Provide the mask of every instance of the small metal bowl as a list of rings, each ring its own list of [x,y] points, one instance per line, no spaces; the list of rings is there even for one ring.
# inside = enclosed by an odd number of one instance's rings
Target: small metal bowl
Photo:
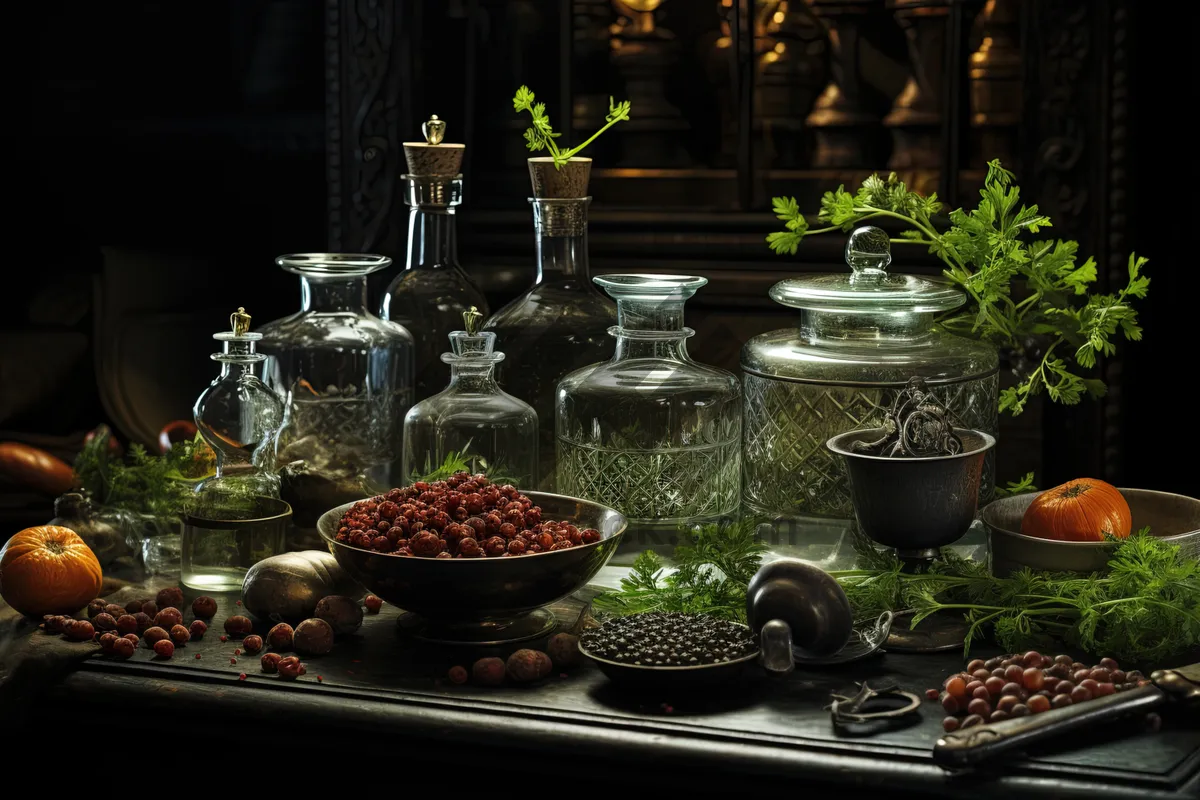
[[[439,643],[485,645],[533,639],[548,633],[556,624],[553,615],[543,607],[582,588],[609,561],[627,527],[627,519],[616,510],[588,501],[554,494],[526,492],[531,501],[542,509],[544,518],[569,522],[581,528],[593,528],[601,532],[601,541],[561,550],[510,557],[463,559],[433,559],[369,551],[335,541],[340,518],[354,503],[348,503],[329,510],[318,519],[318,532],[342,568],[369,591],[409,613],[401,618],[401,627],[417,638]]]
[[[746,666],[760,657],[760,650],[731,661],[694,666],[664,667],[626,664],[605,659],[589,651],[580,640],[579,649],[582,654],[593,661],[609,679],[625,688],[653,690],[670,688],[684,690],[704,687],[738,678]]]
[[[863,532],[874,541],[896,549],[901,558],[932,558],[938,549],[961,538],[975,518],[984,457],[995,444],[995,438],[985,432],[966,429],[954,429],[963,442],[964,451],[955,455],[923,458],[875,456],[854,451],[853,444],[878,440],[883,436],[883,429],[853,430],[833,437],[825,444],[830,451],[843,457],[847,468],[855,516]]]
[[[1023,517],[1030,504],[1041,492],[1017,495],[996,500],[984,507],[979,516],[988,530],[992,574],[1004,577],[1024,567],[1043,571],[1088,573],[1104,571],[1115,543],[1109,542],[1075,542],[1051,540],[1023,535],[1020,531]],[[1124,488],[1119,490],[1130,506],[1133,532],[1148,526],[1151,534],[1181,546],[1184,552],[1193,557],[1200,557],[1200,500],[1178,494],[1149,490]]]

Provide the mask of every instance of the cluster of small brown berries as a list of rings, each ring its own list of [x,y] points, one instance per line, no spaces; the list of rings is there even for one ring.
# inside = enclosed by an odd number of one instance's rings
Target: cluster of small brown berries
[[[196,618],[189,627],[183,624],[183,615],[179,610],[184,600],[183,591],[176,586],[160,590],[154,599],[144,598],[129,601],[123,606],[109,602],[103,598],[95,598],[87,606],[87,621],[63,615],[46,615],[43,628],[52,633],[60,633],[75,641],[97,641],[105,653],[126,659],[132,657],[135,647],[141,640],[161,658],[172,658],[176,646],[182,645],[194,638],[201,638],[208,628],[203,618],[211,618],[217,611],[216,600],[206,596],[196,598],[191,605]]]
[[[542,510],[514,486],[493,484],[485,475],[460,472],[443,481],[430,483],[418,482],[354,504],[341,518],[336,540],[358,548],[406,556],[447,559],[456,558],[507,557],[559,550],[599,541],[602,535],[595,529],[580,529],[571,523],[542,519]]]
[[[567,633],[559,633],[549,639],[546,652],[530,649],[520,649],[511,654],[506,661],[497,657],[481,658],[474,663],[470,672],[461,665],[451,667],[447,676],[452,683],[463,684],[471,680],[480,685],[497,686],[504,684],[506,680],[516,683],[530,683],[546,677],[556,668],[562,670],[576,665],[579,660],[578,637]]]

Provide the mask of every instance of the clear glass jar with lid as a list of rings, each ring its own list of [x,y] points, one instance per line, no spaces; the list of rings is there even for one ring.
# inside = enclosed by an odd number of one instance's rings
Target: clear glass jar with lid
[[[530,405],[502,391],[495,380],[494,367],[505,358],[504,353],[495,351],[496,334],[478,331],[484,317],[475,307],[462,314],[465,329],[449,333],[452,352],[442,354],[442,361],[450,365],[450,383],[443,391],[414,405],[407,413],[404,423],[404,480],[431,473],[453,454],[457,454],[471,473],[486,472],[493,481],[521,486],[534,486],[538,473],[538,416]]]
[[[559,381],[556,399],[557,475],[559,493],[595,501],[618,509],[628,517],[632,534],[666,531],[668,540],[643,539],[639,544],[671,544],[680,525],[708,521],[737,514],[740,496],[741,393],[737,377],[723,370],[695,362],[687,352],[686,341],[695,332],[684,326],[684,304],[708,280],[694,276],[617,274],[594,278],[617,302],[617,325],[608,332],[617,338],[613,358],[572,372]]]
[[[403,419],[413,400],[413,339],[404,326],[378,318],[367,308],[367,276],[391,264],[391,258],[366,254],[311,253],[280,256],[275,263],[301,278],[301,311],[263,326],[260,350],[269,357],[265,369],[266,382],[284,399],[286,419],[279,436],[278,456],[283,468],[281,496],[293,506],[297,526],[312,527],[320,514],[337,504],[398,485],[401,463],[400,441]]]
[[[762,516],[809,515],[848,519],[854,516],[842,459],[828,451],[824,443],[838,433],[879,424],[884,410],[912,376],[921,377],[942,404],[955,414],[963,425],[997,435],[998,391],[998,355],[992,345],[943,332],[934,325],[937,315],[965,304],[965,295],[942,279],[887,273],[891,259],[889,237],[882,229],[866,226],[851,232],[845,251],[850,273],[805,276],[780,282],[769,291],[773,301],[800,310],[799,326],[755,336],[742,349],[744,404],[743,461],[743,499],[746,512]],[[980,501],[984,504],[994,488],[994,454],[989,452],[984,469]]]

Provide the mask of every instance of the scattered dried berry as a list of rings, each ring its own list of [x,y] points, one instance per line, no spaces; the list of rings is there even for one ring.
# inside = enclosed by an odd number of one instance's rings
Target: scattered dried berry
[[[244,638],[243,645],[248,654],[255,654],[261,650],[263,646],[263,639],[257,635],[251,635]]]
[[[249,618],[238,615],[227,618],[224,624],[224,630],[228,634],[235,637],[249,635],[253,630],[253,624]]]
[[[302,622],[295,628],[293,636],[293,649],[303,655],[324,655],[332,650],[334,633],[332,627],[323,619],[312,618]]]
[[[119,604],[110,603],[105,606],[104,611],[115,619],[121,616],[125,613],[125,608]]]
[[[222,643],[226,642],[228,638],[226,635],[222,634],[219,638],[219,639]]]
[[[336,634],[342,635],[354,633],[360,628],[363,620],[363,611],[361,606],[355,601],[348,597],[335,595],[322,598],[316,605],[314,616],[327,622]]]
[[[267,638],[268,645],[275,650],[292,650],[294,635],[294,630],[288,623],[278,623],[269,630]]]
[[[147,628],[142,637],[147,641],[147,646],[152,648],[160,641],[170,639],[170,634],[166,629],[156,626]]]
[[[135,651],[136,643],[125,638],[118,637],[113,643],[112,648],[112,653],[118,657],[125,659],[132,657]]]
[[[232,665],[236,665],[237,661],[237,659],[231,656],[230,660],[230,664]]]
[[[68,622],[73,621],[71,618],[61,615],[44,615],[44,628],[49,633],[61,634],[65,632]]]
[[[168,659],[174,656],[175,646],[170,639],[163,639],[155,642],[153,648],[157,657]]]
[[[316,678],[319,683],[322,682],[323,682],[323,678],[321,675],[317,675]]]
[[[538,652],[530,649],[520,649],[510,655],[506,664],[506,675],[515,682],[522,683],[532,682],[542,677],[542,663]]]
[[[200,653],[196,653],[195,655],[195,659],[199,660],[201,658],[201,654]]]
[[[197,619],[192,622],[189,629],[190,634],[193,639],[201,639],[208,630],[207,624],[202,620]]]
[[[469,675],[466,668],[457,665],[450,668],[448,672],[448,679],[455,684],[463,684],[467,682]]]
[[[208,596],[200,596],[193,600],[192,605],[192,610],[194,615],[199,618],[211,619],[216,613],[218,609],[216,600]]]
[[[141,611],[142,605],[148,600],[144,599],[138,599],[136,600],[132,600],[126,603],[124,607],[125,612],[131,615],[135,614]]]
[[[112,615],[106,612],[102,612],[95,615],[92,619],[92,623],[95,628],[102,631],[116,631],[116,620]]]
[[[153,626],[153,618],[144,612],[139,612],[133,615],[137,626],[136,632],[140,635],[144,635],[144,632],[149,628]]]
[[[276,665],[276,670],[281,677],[294,680],[301,675],[305,674],[306,670],[299,658],[295,656],[289,656],[279,660]]]
[[[141,610],[143,613],[152,618],[158,613],[159,608],[155,602],[150,600],[148,600],[143,603]]]
[[[129,634],[125,634],[122,638],[130,642],[135,646],[139,643],[140,639],[136,634],[131,633]]]
[[[284,658],[277,653],[267,652],[261,658],[261,662],[262,671],[266,673],[276,673],[278,664]]]
[[[488,686],[498,686],[504,683],[506,672],[506,665],[503,659],[492,657],[488,657],[477,660],[472,667],[472,677],[476,683]]]
[[[97,598],[90,601],[87,606],[87,614],[90,619],[103,612],[108,603],[102,598]]]
[[[138,630],[138,622],[135,616],[128,614],[123,614],[116,618],[116,628],[122,635],[129,634],[135,634]]]
[[[364,600],[364,604],[368,612],[373,614],[379,612],[383,603],[382,599],[372,594],[367,594]]]
[[[174,644],[178,645],[182,645],[189,641],[191,637],[189,629],[181,624],[176,624],[170,630],[170,637]]]
[[[71,639],[77,641],[86,641],[92,639],[95,633],[95,629],[92,623],[86,620],[74,620],[66,627],[65,632],[66,636]]]
[[[176,625],[182,624],[183,620],[182,614],[177,608],[171,607],[165,607],[155,615],[154,622],[155,625],[169,630]]]
[[[579,663],[580,657],[578,642],[578,637],[568,633],[558,633],[551,637],[547,644],[546,652],[552,660],[555,667],[562,669],[573,667]],[[934,695],[935,699],[937,695],[935,691]]]
[[[242,672],[244,673],[240,673],[238,679],[241,681],[245,681],[247,677],[246,673]]]
[[[115,633],[107,632],[100,636],[99,643],[103,652],[112,652],[114,642],[119,638]]]
[[[155,601],[160,608],[165,608],[170,607],[179,608],[183,607],[184,597],[182,590],[177,587],[169,587],[158,591]]]

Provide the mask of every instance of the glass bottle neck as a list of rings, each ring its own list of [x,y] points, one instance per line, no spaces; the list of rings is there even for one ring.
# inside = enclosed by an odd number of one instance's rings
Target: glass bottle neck
[[[568,282],[584,288],[590,288],[587,231],[587,215],[590,198],[564,199],[531,199],[535,221],[537,260],[537,274],[535,283],[554,282]]]
[[[301,275],[301,310],[305,312],[357,312],[367,309],[367,282],[365,276],[341,277],[312,277]]]
[[[470,364],[452,363],[449,387],[458,391],[478,393],[492,393],[500,391],[494,376],[494,363],[490,362],[479,364]]]
[[[689,360],[685,341],[695,333],[684,325],[684,312],[685,298],[679,297],[656,298],[652,300],[641,298],[625,298],[617,297],[617,315],[618,325],[610,329],[610,333],[618,338],[613,360],[633,358],[652,358],[682,360]]]
[[[452,206],[438,210],[431,210],[415,206],[410,209],[408,238],[409,246],[405,270],[457,266],[455,210]]]

